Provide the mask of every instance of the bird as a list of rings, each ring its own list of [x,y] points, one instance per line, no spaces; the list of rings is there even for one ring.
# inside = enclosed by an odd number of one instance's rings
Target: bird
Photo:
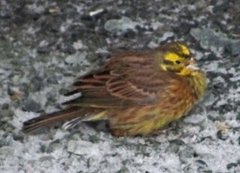
[[[207,78],[205,72],[200,69],[188,45],[183,42],[177,41],[173,41],[149,50],[128,51],[114,54],[111,57],[104,65],[94,72],[76,78],[72,85],[70,90],[64,96],[70,96],[81,93],[81,95],[68,101],[62,103],[63,109],[50,113],[43,114],[38,117],[25,121],[22,128],[23,132],[30,134],[38,129],[46,126],[50,126],[58,122],[75,122],[73,123],[106,121],[109,127],[109,131],[112,135],[117,137],[128,136],[147,136],[152,135],[160,131],[166,127],[172,122],[186,116],[190,111],[199,101],[203,97],[207,87]]]

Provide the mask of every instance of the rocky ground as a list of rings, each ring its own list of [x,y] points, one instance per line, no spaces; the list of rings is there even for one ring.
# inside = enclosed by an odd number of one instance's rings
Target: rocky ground
[[[130,173],[134,172],[157,173],[192,173],[196,172],[205,173],[235,173],[240,172],[240,47],[240,0],[147,0],[116,0],[95,1],[91,0],[70,0],[66,1],[26,0],[21,1],[9,0],[0,0],[0,173],[41,173],[45,172],[58,173],[66,172],[71,173],[84,172],[88,173],[103,172]],[[84,124],[73,130],[66,130],[62,127],[51,129],[44,134],[32,136],[27,136],[21,132],[22,122],[43,112],[48,112],[58,109],[64,99],[63,94],[76,76],[98,68],[109,56],[115,50],[151,48],[172,40],[179,40],[187,42],[191,47],[197,58],[201,67],[205,70],[209,79],[209,86],[206,96],[196,109],[186,118],[175,123],[158,135],[153,137],[121,138],[114,138],[109,133],[96,131],[95,129]]]

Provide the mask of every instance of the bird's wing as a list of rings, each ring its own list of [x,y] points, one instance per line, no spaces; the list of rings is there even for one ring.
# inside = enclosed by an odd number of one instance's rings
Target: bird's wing
[[[119,58],[114,58],[108,62],[106,66],[101,71],[94,74],[87,75],[83,77],[77,79],[73,85],[75,90],[69,92],[67,95],[71,95],[80,92],[82,93],[82,96],[64,103],[62,104],[69,105],[76,105],[84,107],[95,107],[99,108],[118,107],[123,107],[135,105],[149,104],[153,104],[157,99],[158,93],[163,90],[167,83],[167,77],[164,72],[156,71],[155,66],[152,59],[148,57],[131,55]]]

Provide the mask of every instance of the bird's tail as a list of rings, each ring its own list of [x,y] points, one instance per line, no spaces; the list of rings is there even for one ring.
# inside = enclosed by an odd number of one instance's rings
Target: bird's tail
[[[42,127],[51,125],[59,122],[63,122],[67,121],[80,117],[84,118],[85,115],[88,110],[84,109],[85,108],[73,107],[69,107],[64,110],[58,111],[48,114],[40,115],[40,116],[29,120],[23,123],[23,129],[22,127],[23,132],[28,133],[30,133]]]

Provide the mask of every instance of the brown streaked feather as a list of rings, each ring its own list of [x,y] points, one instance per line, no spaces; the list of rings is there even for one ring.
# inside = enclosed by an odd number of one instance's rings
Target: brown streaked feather
[[[70,105],[86,107],[100,107],[98,108],[130,106],[146,104],[150,104],[154,103],[159,92],[163,92],[159,89],[163,90],[167,83],[168,82],[161,78],[166,75],[158,73],[160,71],[155,69],[160,67],[155,67],[153,60],[145,55],[138,57],[132,55],[127,57],[117,58],[111,60],[106,64],[105,68],[94,74],[89,74],[78,79],[73,83],[74,90],[69,92],[67,95],[76,94],[77,92],[81,92],[82,96],[73,100],[63,103],[65,105]],[[144,65],[144,71],[141,69]]]
[[[79,89],[73,89],[75,90],[68,91],[68,92],[63,95],[65,96],[69,96],[79,93]]]
[[[67,101],[69,102],[64,102],[63,105],[76,106],[82,107],[99,108],[105,109],[108,108],[118,108],[131,106],[135,105],[135,103],[128,101],[129,102],[115,98],[84,98],[80,97],[73,100]]]
[[[40,115],[40,116],[29,120],[23,123],[23,130],[26,134],[27,133],[34,131],[39,128],[44,126],[48,126],[52,124],[54,124],[58,122],[62,122],[70,120],[81,116],[84,118],[85,113],[89,112],[89,110],[80,108],[78,107],[69,107],[64,110],[60,111],[58,111],[48,114]]]

